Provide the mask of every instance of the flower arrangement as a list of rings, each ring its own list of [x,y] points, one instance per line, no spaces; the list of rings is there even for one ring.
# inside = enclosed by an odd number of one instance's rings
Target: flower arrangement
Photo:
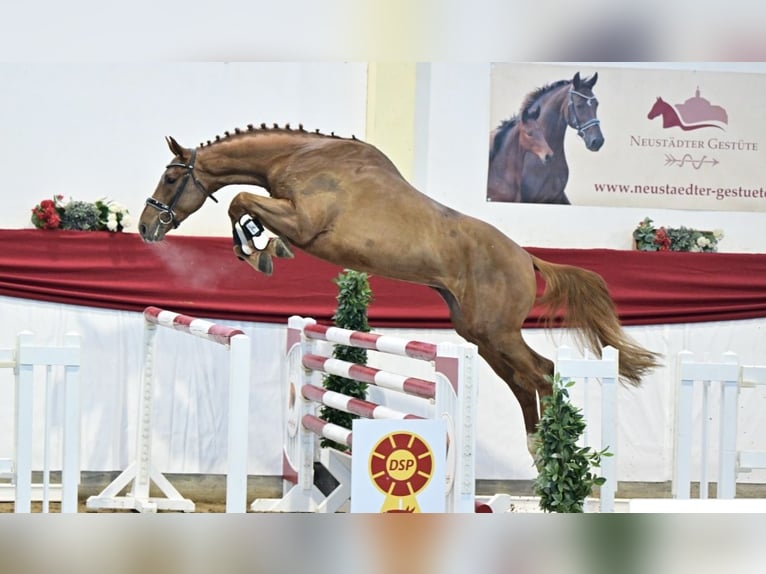
[[[633,237],[636,249],[642,251],[672,251],[695,252],[716,252],[718,248],[718,243],[724,236],[723,231],[719,230],[709,231],[702,231],[688,228],[683,226],[678,228],[655,227],[653,221],[646,216],[639,224],[633,232]]]
[[[56,195],[51,199],[44,199],[32,209],[31,222],[39,229],[53,229],[120,232],[130,225],[129,211],[125,206],[105,198],[100,199],[93,203],[73,200],[66,200],[63,195]]]

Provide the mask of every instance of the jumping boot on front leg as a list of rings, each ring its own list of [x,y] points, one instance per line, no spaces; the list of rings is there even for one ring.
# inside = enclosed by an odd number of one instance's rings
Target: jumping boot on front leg
[[[267,275],[271,275],[273,271],[272,253],[274,253],[274,249],[269,247],[274,238],[270,237],[265,233],[265,229],[258,219],[245,213],[233,226],[234,251],[237,257],[245,261],[257,270]]]

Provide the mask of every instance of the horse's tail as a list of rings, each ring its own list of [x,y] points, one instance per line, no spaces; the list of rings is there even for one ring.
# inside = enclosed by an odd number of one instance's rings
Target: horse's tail
[[[611,346],[619,350],[619,374],[622,380],[637,386],[648,372],[659,366],[659,354],[647,350],[635,343],[624,331],[619,321],[615,306],[605,282],[601,276],[592,271],[574,266],[551,263],[532,256],[534,265],[547,283],[542,296],[537,302],[543,307],[546,325],[551,327],[559,316],[562,324],[575,330],[578,340],[598,354],[604,346]]]

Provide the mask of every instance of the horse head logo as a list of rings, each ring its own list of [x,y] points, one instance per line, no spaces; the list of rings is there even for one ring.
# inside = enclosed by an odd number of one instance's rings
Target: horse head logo
[[[707,99],[701,97],[699,88],[697,88],[695,96],[688,99],[683,103],[673,106],[658,96],[647,115],[647,119],[651,120],[661,115],[664,129],[677,127],[684,131],[689,131],[708,127],[724,129],[724,125],[728,124],[728,114],[723,107],[711,104]]]

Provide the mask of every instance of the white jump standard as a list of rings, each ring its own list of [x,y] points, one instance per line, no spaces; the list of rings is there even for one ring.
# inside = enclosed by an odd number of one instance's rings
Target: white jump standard
[[[145,326],[144,335],[145,348],[143,377],[140,390],[138,432],[135,460],[111,483],[99,495],[90,497],[87,502],[88,509],[130,509],[146,512],[161,510],[194,511],[195,507],[192,501],[183,497],[161,473],[153,466],[151,458],[151,434],[154,373],[154,340],[158,326],[170,328],[228,347],[230,354],[229,379],[228,457],[226,507],[226,512],[246,512],[248,429],[250,366],[250,338],[240,330],[153,307],[147,307],[144,311]],[[165,497],[149,497],[150,482],[155,483]],[[133,484],[129,494],[122,496],[118,495],[133,480]]]

